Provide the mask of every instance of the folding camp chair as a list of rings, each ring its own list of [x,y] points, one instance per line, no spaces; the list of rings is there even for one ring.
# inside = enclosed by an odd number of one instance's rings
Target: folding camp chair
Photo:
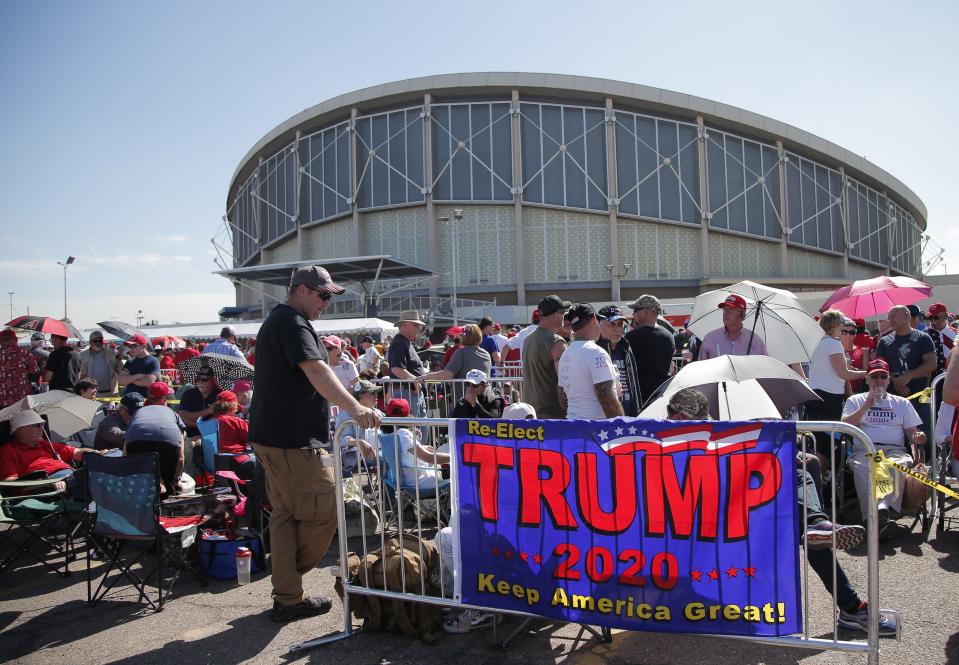
[[[75,560],[73,537],[74,531],[68,517],[67,511],[70,506],[63,492],[53,490],[52,486],[60,479],[51,479],[4,481],[0,482],[0,492],[9,496],[0,496],[0,524],[6,527],[0,531],[0,540],[10,544],[14,549],[0,564],[0,574],[11,568],[25,554],[61,576],[69,576],[69,563]],[[48,491],[24,495],[18,493],[48,487]],[[54,552],[53,562],[62,561],[62,565],[51,562],[47,556],[50,551]],[[38,553],[36,545],[45,544],[43,553]],[[64,534],[58,538],[56,530],[64,528]],[[18,534],[25,534],[25,538],[19,538]]]
[[[205,587],[207,583],[183,558],[182,533],[207,521],[203,516],[177,517],[161,517],[159,511],[159,461],[156,452],[124,457],[91,456],[86,461],[87,502],[95,502],[95,508],[89,513],[87,534],[88,542],[87,575],[88,604],[92,606],[104,598],[120,579],[126,578],[139,593],[138,601],[144,601],[154,611],[162,610],[164,599],[163,567],[170,563],[175,573],[166,584],[166,595],[170,594],[181,570],[186,570]],[[90,556],[95,548],[103,553],[107,566],[97,588],[93,590],[93,572]],[[123,556],[125,546],[134,541],[152,545],[128,557]],[[155,574],[158,601],[151,600],[146,588],[149,579]],[[155,567],[148,570],[141,561],[153,550],[157,555]],[[133,569],[140,562],[142,575]],[[115,568],[118,573],[109,581],[110,575]]]
[[[411,468],[402,466],[402,455],[398,448],[400,435],[398,430],[391,433],[380,433],[378,438],[380,449],[380,466],[379,480],[387,491],[380,493],[385,498],[384,529],[391,527],[399,528],[403,512],[412,505],[420,519],[424,517],[449,525],[450,509],[450,481],[446,479],[429,479],[416,484],[404,483],[402,470]],[[428,504],[435,504],[435,510],[424,510]]]

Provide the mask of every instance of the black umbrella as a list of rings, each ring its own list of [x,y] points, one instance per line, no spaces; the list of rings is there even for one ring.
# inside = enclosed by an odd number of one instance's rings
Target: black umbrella
[[[254,377],[254,368],[246,360],[222,354],[208,353],[186,359],[179,364],[178,369],[184,374],[184,382],[194,383],[197,370],[208,367],[213,373],[219,385],[225,389],[231,389],[234,381],[243,380],[252,381]]]
[[[132,325],[119,321],[104,321],[97,324],[105,331],[125,341],[126,340],[136,335],[141,335],[147,339],[147,347],[152,353],[153,347],[150,336]]]

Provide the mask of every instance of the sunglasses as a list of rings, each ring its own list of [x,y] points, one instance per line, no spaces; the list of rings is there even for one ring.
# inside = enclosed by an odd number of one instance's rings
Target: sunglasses
[[[208,382],[212,381],[212,378],[206,377],[196,377],[195,382],[195,383]]]
[[[843,335],[853,335],[857,334],[855,330],[842,330],[841,333]]]
[[[324,291],[321,291],[317,289],[313,289],[312,287],[307,287],[311,290],[318,294],[319,298],[323,301],[326,302],[330,301],[333,297],[333,295]]]
[[[889,378],[889,374],[883,373],[873,373],[868,375],[869,378],[873,379],[884,380]]]

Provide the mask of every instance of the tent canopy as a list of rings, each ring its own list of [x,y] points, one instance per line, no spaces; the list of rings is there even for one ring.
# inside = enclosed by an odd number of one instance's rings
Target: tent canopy
[[[368,256],[330,259],[297,261],[249,266],[214,272],[230,279],[246,280],[284,286],[288,286],[293,269],[299,266],[318,265],[327,269],[336,283],[358,282],[428,277],[436,272],[395,259],[387,255]]]
[[[215,322],[149,327],[143,327],[144,332],[153,337],[168,335],[183,338],[217,338],[224,326],[229,325],[236,330],[239,338],[255,337],[263,321],[239,321],[237,322]],[[397,334],[397,329],[392,323],[378,318],[344,318],[340,319],[321,319],[310,322],[319,335],[328,335],[332,334],[353,336],[360,335],[383,336]],[[93,328],[84,331],[84,339],[87,339]]]

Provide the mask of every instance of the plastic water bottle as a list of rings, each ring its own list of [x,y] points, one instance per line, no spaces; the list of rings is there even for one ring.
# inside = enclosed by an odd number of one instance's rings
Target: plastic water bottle
[[[251,583],[251,571],[252,553],[250,549],[245,547],[239,547],[236,551],[236,560],[237,580],[240,585]]]

